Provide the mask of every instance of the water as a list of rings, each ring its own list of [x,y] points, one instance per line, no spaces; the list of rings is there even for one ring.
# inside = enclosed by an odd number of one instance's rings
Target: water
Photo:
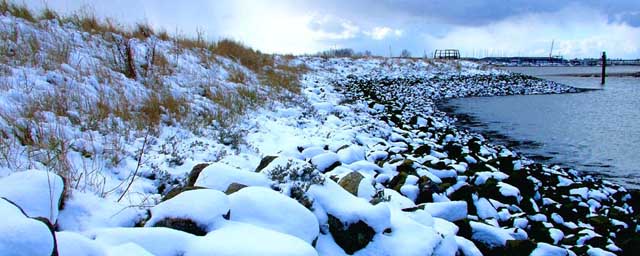
[[[528,157],[542,161],[548,164],[555,163],[574,168],[583,172],[596,175],[633,189],[640,189],[640,77],[608,77],[604,87],[600,87],[600,78],[567,76],[566,74],[584,74],[600,72],[600,67],[519,67],[509,70],[536,76],[580,88],[603,89],[574,94],[466,98],[449,100],[441,105],[441,109],[454,112],[460,118],[459,125],[492,138],[493,142],[505,144],[514,148]],[[640,72],[640,67],[607,67],[607,72]]]

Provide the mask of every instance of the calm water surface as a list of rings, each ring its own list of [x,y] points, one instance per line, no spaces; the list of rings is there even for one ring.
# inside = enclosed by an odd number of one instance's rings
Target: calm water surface
[[[460,118],[459,125],[491,137],[494,142],[505,144],[530,157],[548,163],[557,163],[616,182],[632,189],[640,189],[640,78],[628,77],[609,77],[604,87],[600,87],[600,77],[572,77],[565,74],[599,73],[600,67],[519,67],[508,70],[532,75],[580,88],[602,89],[576,94],[492,97],[465,98],[449,100],[441,105],[441,109],[455,113]],[[619,66],[606,68],[611,72],[640,72],[640,67]]]

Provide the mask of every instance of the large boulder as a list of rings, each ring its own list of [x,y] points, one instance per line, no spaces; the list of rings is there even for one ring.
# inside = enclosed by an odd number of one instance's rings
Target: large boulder
[[[316,214],[321,224],[326,224],[336,244],[340,246],[344,251],[350,254],[355,252],[367,246],[375,234],[380,234],[391,227],[390,208],[385,204],[371,205],[367,200],[356,197],[345,190],[332,180],[326,180],[324,185],[314,185],[310,187],[308,193],[314,202],[313,207]]]
[[[167,256],[184,255],[187,245],[200,237],[177,230],[161,227],[152,227],[148,228],[107,228],[90,230],[82,233],[102,245],[108,245],[110,249],[108,255],[119,255],[113,253],[111,248],[125,246],[132,244],[136,245],[136,251],[125,253],[124,255],[138,255],[137,251],[147,251],[150,255],[163,256]]]
[[[181,193],[169,200],[162,202],[150,209],[151,217],[145,224],[146,227],[166,227],[183,231],[196,235],[204,235],[208,232],[213,229],[216,224],[220,223],[229,212],[229,201],[226,195],[220,191],[209,189],[200,189],[196,190],[192,190]]]
[[[183,256],[204,256],[213,255],[222,256],[241,255],[290,256],[288,255],[312,256],[317,255],[315,249],[308,243],[296,237],[245,223],[230,221],[225,223],[219,228],[211,232],[201,239],[193,240],[189,244]]]
[[[281,194],[271,189],[260,187],[248,187],[229,195],[231,213],[230,220],[252,224],[264,228],[269,229],[294,236],[311,244],[313,240],[317,238],[319,231],[319,226],[318,221],[314,214],[295,200]]]
[[[202,170],[199,175],[194,185],[200,187],[204,187],[221,191],[226,191],[232,183],[236,183],[248,186],[259,186],[268,187],[271,183],[264,174],[248,171],[238,169],[222,163],[213,163]]]
[[[25,213],[28,217],[42,217],[48,219],[50,223],[56,223],[61,203],[64,187],[63,179],[58,175],[52,172],[32,170],[11,173],[8,177],[0,178],[0,197],[4,197],[19,206]]]
[[[46,219],[40,220],[27,217],[24,212],[16,205],[5,199],[0,198],[0,216],[2,216],[2,221],[0,221],[0,255],[57,255],[56,241],[52,227]]]

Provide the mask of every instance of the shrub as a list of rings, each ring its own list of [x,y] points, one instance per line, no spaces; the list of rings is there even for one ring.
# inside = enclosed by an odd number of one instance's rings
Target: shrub
[[[312,185],[324,185],[325,179],[321,172],[314,166],[307,163],[294,165],[293,161],[289,161],[286,165],[277,167],[267,173],[268,178],[275,182],[274,189],[282,191],[285,194],[296,200],[304,206],[310,209],[313,203],[305,194]]]

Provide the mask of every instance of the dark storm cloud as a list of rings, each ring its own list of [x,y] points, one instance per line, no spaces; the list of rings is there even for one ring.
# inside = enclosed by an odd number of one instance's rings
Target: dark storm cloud
[[[410,17],[414,20],[452,25],[475,26],[482,26],[516,16],[554,12],[566,8],[571,8],[580,6],[600,10],[613,21],[626,23],[633,26],[639,26],[640,1],[636,0],[606,1],[585,0],[577,1],[539,0],[535,1],[525,0],[487,0],[483,1],[463,0],[390,0],[372,1],[358,0],[352,1],[332,0],[316,1],[317,2],[301,1],[296,4],[315,10],[321,10],[331,13],[338,13],[344,16],[365,18],[369,20],[378,18],[390,20]]]

